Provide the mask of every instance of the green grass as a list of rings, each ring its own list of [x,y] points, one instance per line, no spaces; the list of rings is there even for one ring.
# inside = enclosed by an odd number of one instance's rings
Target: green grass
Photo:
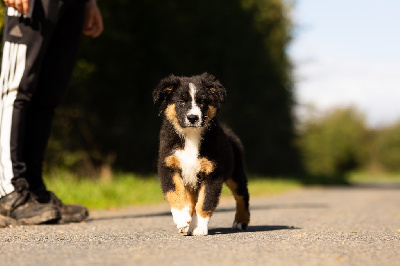
[[[111,180],[89,179],[85,178],[81,179],[70,173],[65,171],[57,171],[52,174],[52,178],[48,177],[44,179],[49,189],[53,191],[66,203],[81,203],[91,209],[101,209],[118,208],[126,206],[134,205],[157,204],[165,201],[165,200],[160,188],[160,183],[156,176],[141,176],[133,174],[115,174]],[[308,179],[282,179],[260,178],[250,178],[249,183],[249,190],[251,198],[263,196],[268,196],[277,194],[299,188],[306,185],[329,185],[323,179],[313,180],[316,182],[308,182]],[[394,174],[374,174],[363,172],[353,172],[345,175],[346,184],[375,183],[400,183],[400,173]],[[223,196],[231,196],[230,190],[224,185],[222,193]],[[344,184],[336,180],[333,184]]]
[[[371,173],[359,171],[355,171],[348,174],[347,178],[350,184],[354,184],[373,183],[400,183],[400,173]]]
[[[64,173],[50,179],[46,178],[46,183],[49,189],[55,192],[60,199],[65,203],[79,203],[84,205],[91,209],[97,209],[114,208],[132,205],[152,204],[161,203],[164,199],[160,188],[159,181],[154,177],[148,177],[146,178],[131,174],[119,174],[114,176],[112,180],[106,181],[97,179],[93,180],[89,179],[79,179],[72,175]]]
[[[116,208],[133,205],[157,204],[163,202],[164,198],[160,188],[159,180],[154,176],[149,176],[145,177],[132,174],[115,174],[112,179],[107,181],[98,179],[79,179],[71,173],[63,172],[57,172],[50,177],[46,177],[45,181],[49,189],[55,192],[60,199],[65,203],[79,203],[84,205],[91,209],[103,209]],[[297,188],[301,186],[299,182],[291,180],[279,179],[258,179],[250,179],[249,184],[249,190],[251,197],[266,196],[277,194]],[[224,185],[222,196],[228,196],[232,195],[229,189]]]
[[[251,197],[268,196],[282,193],[291,190],[301,187],[300,182],[295,180],[289,179],[284,179],[254,178],[250,178],[248,185],[249,193]],[[224,185],[222,193],[223,196],[228,196],[232,195],[231,191]]]

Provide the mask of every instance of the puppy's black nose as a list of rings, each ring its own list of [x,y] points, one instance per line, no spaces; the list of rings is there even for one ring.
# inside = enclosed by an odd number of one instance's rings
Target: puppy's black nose
[[[199,119],[199,116],[197,115],[188,115],[187,118],[191,124],[192,124],[196,123]]]

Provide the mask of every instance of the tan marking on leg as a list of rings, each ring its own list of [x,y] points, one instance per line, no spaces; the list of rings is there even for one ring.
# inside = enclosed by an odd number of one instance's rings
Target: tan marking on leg
[[[200,172],[202,172],[208,175],[209,174],[213,171],[215,167],[214,163],[207,159],[203,157],[204,158],[199,159],[200,167]]]
[[[167,192],[166,197],[171,207],[180,210],[181,210],[188,205],[185,189],[182,178],[180,177],[179,173],[175,173],[173,176],[173,182],[175,186],[175,190]]]
[[[183,129],[179,124],[177,117],[175,106],[175,104],[170,104],[165,110],[165,114],[167,119],[172,123],[174,127],[178,132],[182,132]]]
[[[197,192],[190,189],[186,188],[186,196],[188,200],[189,204],[190,211],[190,215],[192,216],[195,210],[195,208],[198,196]]]
[[[207,124],[208,122],[214,118],[217,112],[217,108],[211,105],[210,106],[209,104],[208,109],[206,113],[206,119],[205,123]]]
[[[205,186],[206,185],[202,184],[199,191],[198,198],[196,206],[196,213],[202,217],[203,218],[207,218],[211,217],[214,210],[203,210],[205,198],[206,197],[205,192]]]
[[[181,167],[179,159],[175,155],[171,155],[165,158],[165,162],[166,166],[167,166],[173,169],[181,169]]]
[[[244,224],[248,224],[250,221],[250,214],[246,207],[246,205],[243,196],[238,195],[237,192],[237,185],[232,179],[228,179],[226,182],[227,186],[229,187],[233,194],[236,201],[236,208],[235,221]]]

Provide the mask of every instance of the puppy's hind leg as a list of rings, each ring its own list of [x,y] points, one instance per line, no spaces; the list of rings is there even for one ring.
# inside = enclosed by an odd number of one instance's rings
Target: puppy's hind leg
[[[242,230],[246,230],[250,221],[249,200],[249,195],[247,185],[247,180],[245,175],[243,174],[240,179],[235,178],[236,180],[232,179],[228,179],[226,182],[227,185],[231,190],[236,201],[236,211],[235,218],[233,224],[233,229]]]

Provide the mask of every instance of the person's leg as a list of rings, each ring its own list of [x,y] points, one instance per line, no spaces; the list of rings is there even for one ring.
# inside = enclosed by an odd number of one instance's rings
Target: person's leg
[[[4,44],[2,64],[2,71],[0,81],[0,86],[2,93],[0,115],[0,141],[1,145],[0,150],[0,174],[1,178],[0,185],[0,196],[5,196],[13,191],[18,179],[23,178],[27,179],[24,152],[26,121],[27,111],[31,103],[40,76],[43,59],[55,28],[56,16],[58,8],[58,1],[44,0],[36,0],[33,12],[31,19],[25,19],[11,8],[7,8],[5,19],[3,38]]]
[[[56,204],[60,209],[62,217],[60,223],[75,222],[79,222],[85,219],[88,215],[88,211],[84,206],[78,205],[65,205],[51,192],[47,190],[42,178],[42,170],[45,151],[50,135],[53,118],[55,109],[63,97],[67,89],[75,62],[82,30],[85,2],[81,0],[76,0],[64,5],[54,33],[45,55],[36,91],[32,98],[32,102],[28,110],[26,120],[26,132],[24,148],[24,154],[26,165],[26,175],[30,183],[32,191],[37,195],[40,202],[48,203],[49,202]]]
[[[42,75],[42,71],[57,67],[65,79],[58,82],[67,82],[71,73],[74,59],[68,65],[51,65],[50,60],[56,56],[56,41],[63,33],[63,24],[62,13],[68,14],[66,4],[75,6],[80,9],[83,17],[83,5],[81,0],[70,1],[56,0],[36,0],[33,14],[31,19],[25,19],[8,7],[4,30],[4,48],[0,81],[0,88],[2,93],[0,109],[0,213],[18,219],[27,214],[30,215],[26,202],[32,202],[37,203],[37,199],[32,201],[28,194],[33,190],[28,187],[36,188],[43,185],[41,174],[29,174],[41,172],[41,165],[45,148],[51,127],[52,115],[60,97],[65,91],[64,85],[54,87],[47,93],[44,88],[51,88],[42,85],[46,79],[46,74]],[[29,223],[40,223],[49,220],[49,215],[45,215],[36,208],[34,213],[38,214],[35,220],[30,219]],[[60,211],[52,204],[36,204],[44,211],[55,210]],[[54,34],[58,24],[61,30],[60,34]],[[18,200],[20,206],[17,211],[14,207]],[[49,101],[57,100],[49,109]],[[48,73],[47,78],[51,79],[53,73]],[[40,160],[32,160],[37,154]],[[68,45],[78,44],[68,42]],[[34,164],[40,161],[40,166]],[[79,21],[79,17],[73,17]],[[38,83],[41,88],[37,89]],[[77,49],[70,47],[73,51]],[[56,219],[54,214],[52,220]]]
[[[3,36],[3,54],[0,81],[1,98],[0,103],[0,215],[15,219],[19,224],[37,224],[55,221],[61,219],[60,210],[53,204],[40,204],[29,188],[29,183],[26,177],[26,166],[23,153],[24,142],[26,125],[25,126],[26,113],[34,93],[40,72],[41,62],[54,27],[54,20],[49,19],[45,16],[49,14],[57,7],[55,0],[44,6],[40,0],[36,0],[33,13],[31,19],[25,19],[12,8],[7,8]]]
[[[77,0],[66,2],[60,12],[60,16],[43,60],[41,71],[36,90],[26,114],[26,126],[23,153],[26,165],[26,175],[33,190],[40,188],[45,186],[42,179],[42,169],[45,152],[50,135],[54,112],[67,90],[75,63],[82,30],[85,3],[81,0]]]

